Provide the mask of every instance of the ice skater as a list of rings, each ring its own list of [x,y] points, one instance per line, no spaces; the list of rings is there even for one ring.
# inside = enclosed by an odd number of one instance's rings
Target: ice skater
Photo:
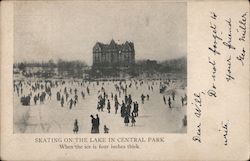
[[[38,99],[37,95],[36,94],[34,97],[34,102],[36,106]]]
[[[78,121],[79,120],[75,119],[73,131],[74,133],[78,133],[79,130]]]
[[[132,122],[131,126],[135,126],[135,122],[136,122],[134,114],[132,112],[131,120],[131,124]]]
[[[64,103],[64,97],[62,95],[61,100],[61,107],[63,107]]]
[[[110,101],[108,99],[107,108],[109,114],[110,112],[111,106],[110,105]]]
[[[174,102],[175,100],[175,92],[173,90],[172,94],[172,98]]]
[[[97,113],[96,115],[96,133],[99,133],[100,119]]]
[[[72,106],[74,102],[72,98],[71,98],[68,103],[69,104],[69,108],[71,111],[72,107]]]
[[[86,88],[88,95],[90,95],[90,91],[88,87]]]
[[[129,118],[129,114],[126,114],[124,118],[125,127],[126,125],[127,127],[129,122],[130,122]]]
[[[122,104],[120,111],[121,115],[121,117],[124,117],[125,115],[126,110],[125,112],[125,110],[126,106],[125,108],[125,103],[123,101]]]
[[[60,92],[58,90],[57,95],[57,101],[58,101],[62,100],[60,99],[61,97],[60,96]]]
[[[163,99],[165,105],[166,103],[166,99],[164,95],[163,94]]]
[[[91,131],[91,133],[96,133],[96,120],[93,115],[90,115],[91,119],[92,126]]]
[[[81,91],[82,99],[85,99],[85,95],[83,91]]]
[[[69,93],[67,91],[65,95],[66,97],[66,101],[68,101],[69,95]]]
[[[144,101],[145,97],[142,93],[141,97],[141,101],[143,105],[144,103]]]
[[[138,111],[139,111],[138,107],[138,103],[136,102],[134,102],[134,106],[132,114],[133,112],[134,114],[135,115],[133,116],[138,117]]]
[[[170,109],[171,107],[171,98],[169,96],[168,103]]]
[[[185,115],[182,121],[183,121],[183,126],[187,126],[187,115]]]
[[[117,114],[118,108],[119,104],[120,105],[118,101],[115,101],[115,114]]]
[[[106,125],[104,125],[104,133],[109,133],[109,127],[108,129]]]
[[[184,97],[181,96],[181,101],[183,107],[184,105]]]

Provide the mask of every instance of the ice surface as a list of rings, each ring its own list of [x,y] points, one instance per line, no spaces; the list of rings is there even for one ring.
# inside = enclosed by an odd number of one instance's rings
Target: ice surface
[[[186,95],[186,87],[183,88],[184,81],[179,81],[173,82],[168,86],[167,90],[173,90],[176,92],[175,101],[172,101],[173,108],[169,108],[167,101],[168,97],[171,96],[168,91],[162,94],[159,91],[159,87],[160,81],[154,81],[154,85],[152,85],[152,81],[144,81],[144,83],[136,89],[134,82],[131,88],[128,88],[127,94],[131,94],[133,101],[137,101],[139,104],[139,117],[135,117],[136,121],[135,127],[131,127],[131,122],[128,127],[124,125],[124,120],[120,115],[120,106],[116,115],[115,113],[114,102],[110,97],[110,92],[116,93],[114,85],[120,82],[104,82],[103,86],[101,81],[97,87],[96,82],[85,83],[83,87],[76,83],[67,83],[64,85],[60,85],[56,88],[52,88],[52,96],[51,101],[47,96],[43,105],[38,101],[37,105],[34,105],[33,97],[32,97],[30,106],[21,106],[20,99],[15,91],[14,96],[14,133],[73,133],[74,122],[77,118],[79,126],[79,133],[90,133],[91,129],[91,121],[90,114],[94,115],[98,114],[100,118],[100,133],[104,133],[103,126],[106,125],[109,129],[109,133],[186,133],[187,129],[183,124],[182,120],[186,114],[187,105],[181,106],[181,96]],[[79,102],[70,110],[66,102],[62,108],[60,104],[56,99],[56,92],[61,89],[61,93],[63,93],[64,87],[71,87],[73,90],[69,98],[74,98],[74,89],[77,88],[78,98]],[[98,91],[100,91],[101,87],[104,87],[106,92],[109,96],[111,107],[111,113],[108,113],[105,105],[104,112],[97,112],[97,103]],[[150,96],[149,101],[145,100],[144,104],[141,103],[141,94],[148,95]],[[25,85],[23,93],[27,95],[30,91],[29,86]],[[120,104],[124,98],[124,94],[123,93],[120,98],[118,98]],[[85,99],[82,99],[80,91],[85,92]],[[86,89],[87,85],[90,90],[90,95],[87,94]],[[148,85],[153,86],[153,91],[148,89]],[[163,95],[166,95],[166,104],[164,104]],[[127,81],[126,84],[129,85],[130,81]]]

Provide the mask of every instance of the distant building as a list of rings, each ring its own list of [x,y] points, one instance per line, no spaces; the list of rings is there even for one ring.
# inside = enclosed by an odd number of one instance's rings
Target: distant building
[[[139,72],[139,73],[148,72],[154,73],[160,68],[160,64],[157,64],[159,63],[155,60],[152,60],[149,59],[145,60],[141,60],[137,61],[136,66],[136,70],[140,71]]]
[[[156,60],[148,60],[150,59],[146,60],[146,66],[149,68],[156,68],[157,66],[158,65]]]
[[[111,40],[110,44],[105,44],[98,42],[97,42],[93,48],[93,67],[129,67],[133,64],[135,63],[135,53],[134,46],[133,42],[130,42],[126,41],[126,42],[122,44],[118,44],[113,40]]]

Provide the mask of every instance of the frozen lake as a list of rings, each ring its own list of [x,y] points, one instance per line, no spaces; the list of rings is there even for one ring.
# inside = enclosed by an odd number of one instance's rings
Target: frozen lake
[[[91,133],[91,121],[90,114],[94,115],[98,114],[100,119],[100,133],[104,133],[103,126],[106,125],[109,129],[109,133],[186,133],[188,127],[184,126],[182,120],[186,114],[187,107],[186,105],[182,106],[181,99],[186,93],[186,87],[183,87],[184,81],[178,80],[180,81],[171,82],[167,89],[175,90],[175,101],[172,101],[173,108],[168,108],[168,99],[171,95],[167,92],[160,94],[159,89],[160,81],[143,81],[142,85],[138,84],[136,89],[135,83],[132,82],[131,88],[127,87],[127,95],[131,94],[133,101],[137,101],[139,105],[139,116],[135,118],[136,122],[133,128],[129,122],[129,126],[125,126],[124,121],[120,114],[120,105],[116,115],[115,112],[114,102],[110,97],[110,93],[117,94],[119,102],[120,104],[124,98],[124,94],[121,92],[121,98],[115,88],[114,84],[119,84],[119,82],[100,82],[98,86],[97,86],[96,82],[84,83],[82,86],[76,82],[72,84],[67,81],[64,85],[59,85],[58,87],[52,88],[52,96],[50,100],[47,96],[43,105],[38,101],[37,105],[34,105],[33,96],[43,90],[37,91],[32,93],[31,103],[30,106],[25,106],[21,105],[20,98],[15,91],[14,94],[14,133],[73,133],[74,121],[76,119],[78,120],[79,128],[79,133]],[[78,102],[70,111],[69,105],[65,102],[62,108],[60,102],[56,100],[56,92],[61,91],[62,94],[65,87],[72,88],[72,93],[68,98],[74,98],[74,89],[77,88],[78,98]],[[108,113],[106,105],[103,112],[98,112],[97,107],[98,90],[99,92],[102,86],[108,95],[111,105],[111,113]],[[31,91],[29,86],[26,83],[23,87],[23,95],[27,95]],[[141,94],[149,95],[149,100],[145,99],[144,105],[141,101]],[[126,81],[126,85],[123,81],[123,86],[131,84],[130,81]],[[85,92],[85,99],[82,98],[81,91]],[[86,91],[87,85],[90,90],[89,96]],[[166,105],[163,100],[163,95],[166,95]],[[148,86],[153,87],[153,90],[149,90]]]

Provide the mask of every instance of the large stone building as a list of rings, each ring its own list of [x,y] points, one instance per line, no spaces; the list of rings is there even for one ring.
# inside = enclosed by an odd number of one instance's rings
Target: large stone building
[[[135,55],[134,44],[131,42],[126,41],[124,44],[117,44],[114,40],[110,40],[112,41],[108,44],[104,44],[99,42],[97,42],[93,48],[93,67],[129,67],[135,63]]]

